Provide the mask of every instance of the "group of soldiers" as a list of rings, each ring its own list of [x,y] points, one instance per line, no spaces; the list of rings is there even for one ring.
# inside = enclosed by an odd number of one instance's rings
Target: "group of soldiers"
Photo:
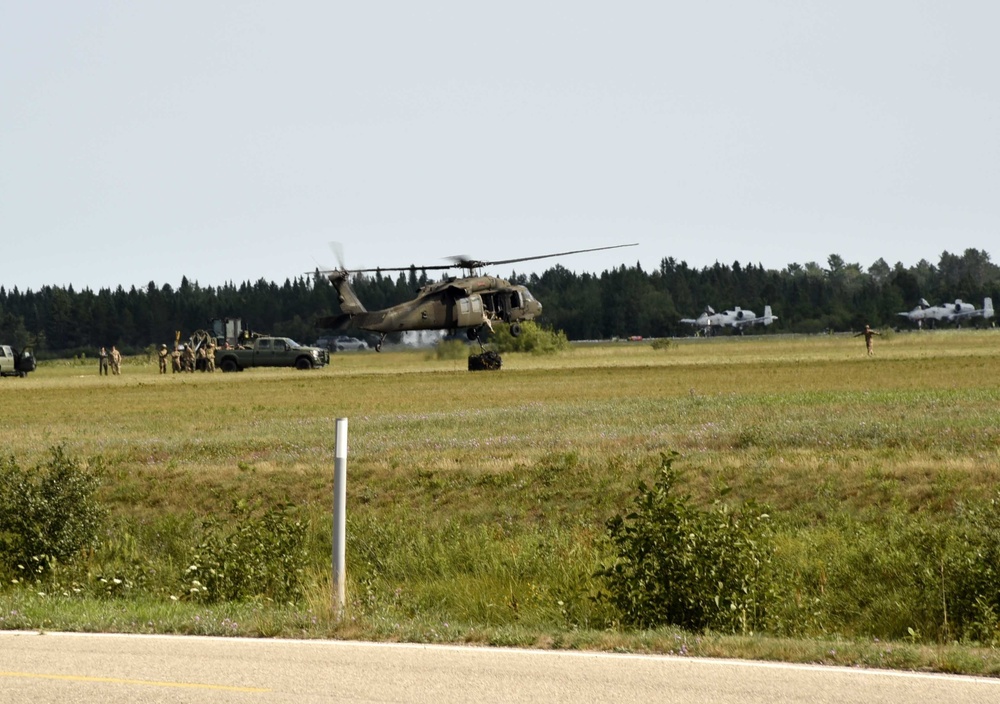
[[[109,369],[111,374],[120,375],[122,356],[117,347],[113,345],[109,354],[105,347],[101,347],[99,353],[99,375],[109,375]]]
[[[193,372],[197,370],[211,372],[215,372],[215,361],[216,341],[209,337],[197,343],[197,350],[195,344],[176,344],[172,353],[168,351],[167,345],[161,345],[158,355],[160,373],[164,375],[167,371],[167,357],[171,359],[172,373],[185,372]]]

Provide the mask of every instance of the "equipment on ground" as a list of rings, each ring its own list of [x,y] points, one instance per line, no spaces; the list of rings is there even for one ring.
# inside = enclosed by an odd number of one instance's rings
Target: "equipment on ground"
[[[493,371],[500,370],[502,366],[502,358],[500,354],[492,350],[488,350],[480,354],[474,355],[470,355],[468,359],[468,371]]]
[[[477,340],[484,327],[492,332],[493,321],[509,323],[511,336],[520,335],[520,322],[534,319],[541,314],[542,306],[523,285],[515,285],[501,278],[479,275],[479,270],[485,267],[626,247],[637,246],[633,243],[542,255],[491,261],[475,260],[465,256],[452,257],[453,264],[418,267],[384,267],[348,270],[340,259],[340,269],[324,272],[338,291],[341,314],[317,319],[317,328],[337,330],[351,327],[381,333],[374,349],[381,352],[382,344],[389,333],[423,330],[451,330],[466,329],[469,340]],[[449,277],[444,280],[427,284],[418,290],[415,299],[381,310],[368,311],[358,298],[350,283],[351,275],[370,272],[446,270],[459,267],[467,272],[465,277]]]

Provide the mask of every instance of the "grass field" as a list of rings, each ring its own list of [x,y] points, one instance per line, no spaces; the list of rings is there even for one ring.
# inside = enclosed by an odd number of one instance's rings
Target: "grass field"
[[[956,642],[928,615],[907,622],[907,610],[881,603],[891,580],[855,563],[879,563],[880,545],[905,572],[908,536],[954,522],[962,507],[996,497],[1000,482],[1000,332],[963,330],[892,334],[876,339],[876,357],[865,357],[863,341],[845,336],[754,336],[674,341],[664,350],[642,342],[578,345],[556,356],[505,355],[500,373],[468,373],[463,360],[438,360],[425,351],[335,354],[323,371],[253,370],[237,374],[159,375],[147,360],[126,360],[121,377],[97,377],[96,361],[46,363],[26,379],[0,379],[4,424],[2,452],[28,467],[44,461],[54,445],[103,469],[101,497],[110,510],[102,547],[48,586],[16,584],[0,590],[0,627],[325,636],[645,650],[1000,673],[995,639]],[[607,605],[595,600],[594,571],[609,558],[603,527],[609,517],[627,511],[640,479],[649,481],[662,453],[676,450],[686,490],[699,506],[756,499],[776,517],[778,559],[801,578],[810,603],[785,604],[773,632],[738,636],[662,630],[638,633],[619,627]],[[257,601],[209,605],[186,598],[182,575],[199,527],[206,517],[227,518],[239,500],[263,507],[291,504],[308,527],[310,557],[305,597],[293,605]],[[349,417],[349,609],[339,623],[329,609],[329,534],[335,418]],[[136,588],[98,598],[90,584],[113,575]]]

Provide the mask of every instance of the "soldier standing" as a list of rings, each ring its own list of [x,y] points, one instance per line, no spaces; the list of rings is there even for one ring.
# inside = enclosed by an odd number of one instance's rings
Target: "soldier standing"
[[[210,338],[205,344],[206,348],[206,371],[211,372],[215,372],[215,355],[216,347],[215,340]]]
[[[159,370],[161,374],[165,374],[167,371],[167,358],[169,355],[166,344],[162,344],[159,351],[158,356],[159,366]]]
[[[201,371],[207,371],[207,353],[206,344],[203,342],[199,347],[197,351],[197,368]]]
[[[181,359],[181,353],[179,348],[176,344],[172,353],[171,352],[172,368],[172,373],[182,372]]]
[[[105,347],[101,347],[99,353],[99,375],[108,375],[109,371],[109,360],[108,353]]]
[[[191,372],[195,372],[195,354],[193,348],[190,344],[186,344],[184,348],[183,359],[183,364],[185,371]]]
[[[873,356],[873,337],[880,334],[878,331],[872,330],[867,323],[863,331],[855,335],[855,337],[864,335],[866,346],[868,356]]]
[[[113,375],[120,375],[122,355],[117,349],[117,347],[113,345],[111,349],[110,360],[111,371]]]

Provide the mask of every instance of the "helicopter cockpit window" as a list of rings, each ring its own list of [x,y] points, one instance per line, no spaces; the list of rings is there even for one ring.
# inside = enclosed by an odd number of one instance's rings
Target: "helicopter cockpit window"
[[[522,305],[520,296],[518,291],[513,291],[511,295],[511,306],[515,308],[520,308]]]

